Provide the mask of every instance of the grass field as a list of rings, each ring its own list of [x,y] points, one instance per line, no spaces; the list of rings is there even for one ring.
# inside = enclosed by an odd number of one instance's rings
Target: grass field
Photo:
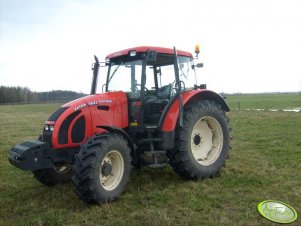
[[[277,225],[262,218],[257,211],[258,202],[268,199],[274,199],[289,203],[296,209],[299,215],[298,220],[290,225],[301,225],[301,113],[285,112],[254,111],[234,110],[240,101],[240,109],[273,108],[279,109],[301,107],[301,95],[278,95],[274,96],[264,95],[228,96],[228,103],[233,110],[229,113],[233,135],[231,155],[220,177],[201,181],[187,181],[182,179],[169,168],[133,170],[130,181],[125,191],[117,201],[100,206],[89,206],[79,200],[73,191],[72,184],[59,185],[50,188],[42,185],[33,178],[31,173],[22,171],[10,165],[7,160],[7,151],[14,145],[23,141],[36,138],[41,131],[45,120],[59,105],[53,104],[6,106],[0,106],[0,225],[131,225]]]
[[[230,107],[230,109],[234,110],[243,109],[276,109],[280,110],[289,109],[299,108],[300,110],[301,104],[301,94],[293,93],[289,93],[291,94],[252,94],[236,95],[232,95],[228,96],[228,103]]]

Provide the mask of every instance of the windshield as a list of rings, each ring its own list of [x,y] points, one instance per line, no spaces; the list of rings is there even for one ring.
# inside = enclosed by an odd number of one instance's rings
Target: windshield
[[[131,93],[138,95],[141,93],[141,84],[142,80],[141,78],[142,74],[143,62],[140,58],[139,60],[125,61],[114,61],[110,63],[107,80],[107,92],[121,91]],[[144,91],[147,91],[148,94],[156,94],[157,90],[165,86],[170,86],[174,91],[175,87],[175,82],[174,59],[172,55],[158,55],[156,62],[147,63],[145,66],[145,85]],[[181,87],[186,89],[194,87],[196,83],[195,71],[191,68],[193,63],[192,58],[179,56],[178,58],[179,68],[179,79],[186,85]]]
[[[111,62],[109,71],[108,82],[107,80],[108,85],[107,90],[112,92],[113,91],[135,92],[137,92],[139,84],[141,79],[142,65],[142,60],[135,60],[137,61],[122,62],[122,61],[117,63],[113,62]]]
[[[179,79],[185,84],[185,88],[190,88],[194,87],[195,84],[197,84],[196,80],[195,71],[192,69],[193,61],[191,58],[178,56],[179,70]],[[169,64],[171,65],[166,65],[158,67],[158,72],[159,70],[158,77],[158,86],[159,88],[170,84],[175,88],[175,77],[174,64]]]
[[[193,86],[197,84],[195,73],[195,72],[192,68],[193,63],[193,59],[186,57],[178,57],[179,63],[179,77],[180,81],[183,81],[185,85],[185,88],[190,88],[195,87]]]

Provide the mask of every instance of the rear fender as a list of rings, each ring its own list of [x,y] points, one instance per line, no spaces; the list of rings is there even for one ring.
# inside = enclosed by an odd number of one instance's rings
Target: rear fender
[[[231,110],[229,108],[228,106],[223,97],[222,97],[218,94],[212,91],[203,89],[201,90],[192,90],[181,94],[182,96],[183,104],[184,108],[187,104],[195,102],[202,100],[210,100],[214,101],[220,105],[223,110],[227,112]],[[161,125],[161,130],[164,132],[170,132],[174,130],[176,126],[178,120],[179,114],[179,101],[175,100],[172,104],[166,112],[167,112],[163,117],[163,122]]]

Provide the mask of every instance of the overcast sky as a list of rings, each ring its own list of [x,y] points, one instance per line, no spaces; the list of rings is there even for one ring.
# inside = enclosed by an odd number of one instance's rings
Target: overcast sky
[[[142,45],[169,47],[175,46],[179,49],[193,52],[195,44],[200,44],[201,48],[200,61],[204,63],[204,67],[198,73],[200,83],[207,83],[207,87],[218,92],[264,92],[287,91],[301,91],[301,0],[295,0],[181,0],[81,0],[0,0],[0,85],[27,87],[34,91],[44,91],[61,89],[89,93],[92,76],[91,68],[94,53],[103,61],[107,54],[126,48]]]

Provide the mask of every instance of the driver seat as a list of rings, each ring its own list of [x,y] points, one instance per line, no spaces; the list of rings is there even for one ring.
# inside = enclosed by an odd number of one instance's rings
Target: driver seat
[[[159,89],[158,90],[157,95],[157,99],[160,100],[165,100],[169,101],[171,97],[172,85],[170,84],[168,85],[166,85],[162,87]]]
[[[160,119],[162,113],[165,107],[170,100],[171,98],[172,88],[172,84],[168,84],[168,85],[163,86],[157,91],[157,95],[150,99],[146,101],[145,100],[144,116],[144,120],[145,124],[151,124],[153,125],[158,123]]]

